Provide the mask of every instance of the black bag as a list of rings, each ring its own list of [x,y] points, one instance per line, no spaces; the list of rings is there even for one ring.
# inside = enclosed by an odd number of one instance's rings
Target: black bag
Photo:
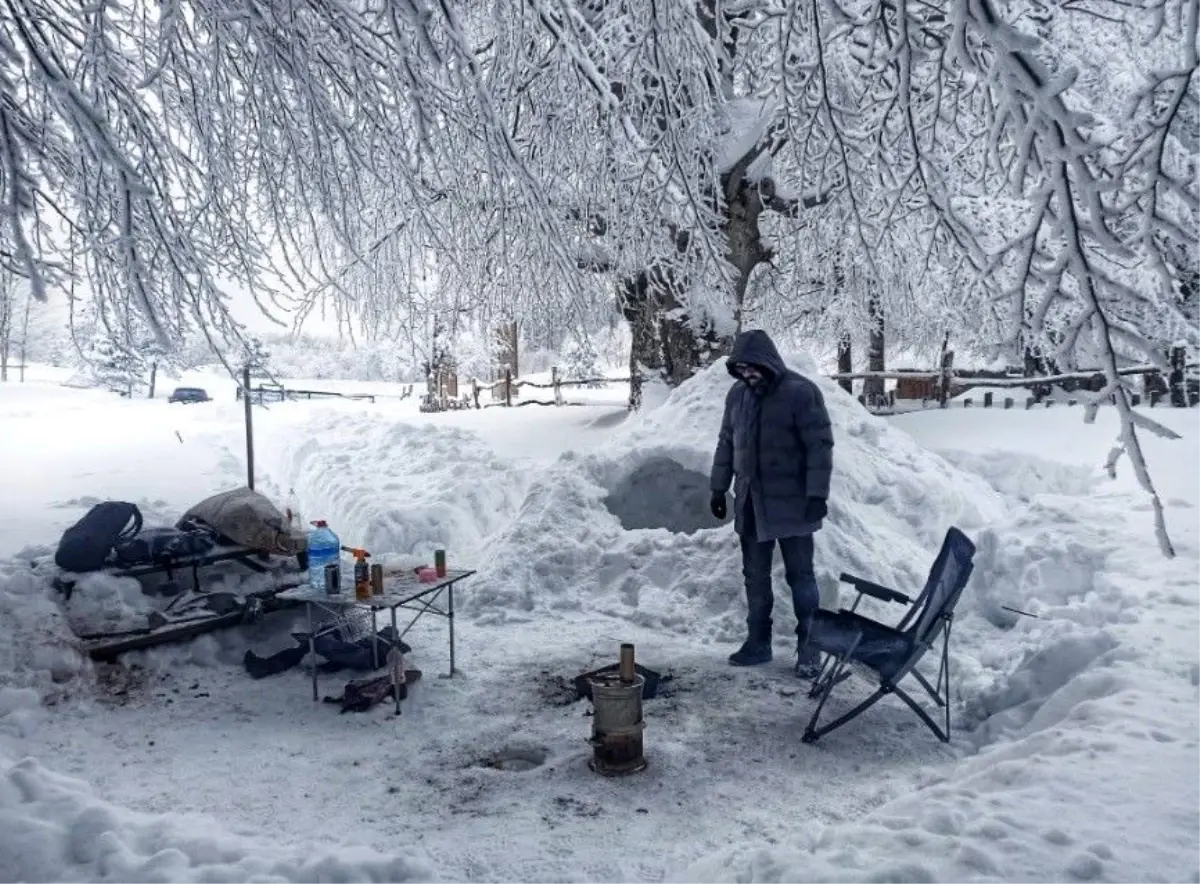
[[[171,528],[149,528],[131,539],[119,543],[115,548],[116,563],[122,567],[150,564],[166,565],[179,560],[207,554],[215,545],[215,535],[206,531],[195,530],[187,531]]]
[[[56,565],[65,571],[79,573],[101,570],[116,546],[135,537],[141,530],[143,522],[141,513],[134,504],[116,501],[106,501],[93,506],[84,517],[64,532],[55,556]]]

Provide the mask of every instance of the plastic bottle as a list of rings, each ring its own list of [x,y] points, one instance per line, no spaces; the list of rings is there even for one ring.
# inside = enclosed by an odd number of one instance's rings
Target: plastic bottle
[[[372,594],[369,573],[369,567],[367,561],[368,553],[361,549],[354,549],[353,553],[355,560],[353,575],[356,600],[369,600]]]
[[[304,533],[304,523],[296,501],[295,491],[290,488],[285,503],[285,517],[287,529],[290,533],[299,535]]]
[[[323,519],[312,522],[314,529],[308,534],[309,587],[323,591],[325,587],[324,569],[326,565],[338,563],[340,556],[340,541]]]

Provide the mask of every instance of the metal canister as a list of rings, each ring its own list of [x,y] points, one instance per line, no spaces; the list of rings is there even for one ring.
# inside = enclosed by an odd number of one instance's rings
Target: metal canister
[[[324,581],[326,594],[333,595],[341,594],[340,563],[328,563],[324,569]]]
[[[370,567],[370,583],[372,595],[376,596],[380,596],[384,595],[383,565],[379,564],[372,564]]]
[[[442,549],[435,550],[435,571],[438,578],[447,576],[446,550]]]

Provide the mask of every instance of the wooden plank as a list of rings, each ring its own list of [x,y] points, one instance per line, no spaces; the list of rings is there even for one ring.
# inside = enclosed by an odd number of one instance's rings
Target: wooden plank
[[[137,630],[105,638],[94,638],[84,642],[84,648],[93,660],[111,660],[126,652],[187,640],[206,633],[237,625],[243,621],[245,614],[244,609],[221,615],[191,619],[181,623],[169,624],[158,629]]]

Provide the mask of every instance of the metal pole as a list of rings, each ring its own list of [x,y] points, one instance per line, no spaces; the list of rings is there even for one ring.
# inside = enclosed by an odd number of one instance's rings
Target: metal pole
[[[401,715],[400,680],[404,676],[403,669],[398,673],[393,670],[390,674],[392,681],[396,715]],[[390,615],[392,630],[392,651],[398,655],[400,654],[397,622],[396,605],[390,606]],[[393,669],[390,665],[388,669]]]
[[[636,677],[635,652],[634,645],[630,643],[623,643],[620,645],[619,666],[619,676],[622,683],[626,684],[630,684],[634,682]]]
[[[373,672],[377,671],[380,665],[378,658],[378,633],[376,615],[376,609],[372,606],[370,609],[372,656]]]
[[[449,631],[450,653],[450,677],[453,677],[455,670],[455,645],[454,622],[454,585],[452,581],[448,586],[448,609]]]
[[[243,397],[245,416],[247,466],[248,488],[254,491],[254,457],[252,415],[252,405],[250,393],[250,367],[248,363],[243,370]]]
[[[308,602],[306,606],[308,619],[309,641],[310,668],[312,677],[313,697],[314,702],[318,700],[318,682],[317,665],[315,649],[313,608],[313,602]]]

